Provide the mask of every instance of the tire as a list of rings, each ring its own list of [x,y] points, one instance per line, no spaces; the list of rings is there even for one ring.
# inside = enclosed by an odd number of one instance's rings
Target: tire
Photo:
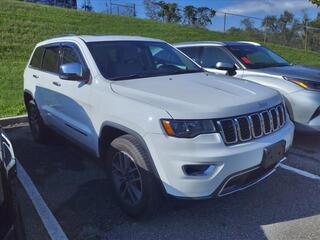
[[[115,195],[122,209],[130,216],[136,218],[148,218],[155,214],[159,208],[162,197],[159,182],[153,172],[150,158],[148,153],[140,142],[136,138],[131,135],[124,135],[117,138],[112,142],[109,150],[106,155],[107,168],[108,174],[111,179],[111,184]]]
[[[34,140],[39,143],[43,143],[42,144],[47,142],[49,137],[49,131],[47,127],[45,125],[38,109],[36,104],[34,100],[30,100],[27,104],[27,108],[29,124],[32,135]]]

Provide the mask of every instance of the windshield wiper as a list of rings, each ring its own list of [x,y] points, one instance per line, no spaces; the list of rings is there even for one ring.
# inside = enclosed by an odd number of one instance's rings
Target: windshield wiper
[[[143,77],[145,76],[139,73],[136,73],[134,74],[127,75],[114,77],[113,78],[109,78],[109,80],[124,80],[138,78]]]
[[[136,73],[128,75],[118,76],[111,78],[107,78],[110,80],[126,80],[138,78],[154,77],[158,76],[169,75],[175,75],[191,73],[204,72],[204,70],[203,69],[191,70],[181,70],[183,69],[171,72],[152,72],[140,73]]]

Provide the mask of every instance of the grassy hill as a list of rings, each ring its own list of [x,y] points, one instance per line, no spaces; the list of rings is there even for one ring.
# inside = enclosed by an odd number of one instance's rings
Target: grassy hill
[[[68,9],[64,9],[9,0],[0,0],[0,117],[12,115],[21,114],[25,112],[22,99],[23,81],[22,82],[24,68],[32,50],[35,44],[40,41],[55,35],[67,33],[84,34],[115,34],[138,35],[163,39],[172,43],[181,41],[200,40],[251,40],[241,36],[234,36],[211,31],[173,24],[165,24],[152,21],[125,17],[111,16],[103,14],[82,12]],[[279,53],[293,63],[301,63],[320,66],[320,54],[309,52],[305,52],[302,50],[276,45],[267,45]]]

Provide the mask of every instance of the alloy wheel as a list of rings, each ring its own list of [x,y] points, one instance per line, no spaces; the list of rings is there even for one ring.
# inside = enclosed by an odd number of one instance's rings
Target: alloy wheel
[[[126,153],[121,151],[116,153],[113,157],[112,162],[112,177],[117,191],[122,200],[127,204],[133,206],[138,205],[142,197],[142,181],[140,173],[138,168],[131,157]]]

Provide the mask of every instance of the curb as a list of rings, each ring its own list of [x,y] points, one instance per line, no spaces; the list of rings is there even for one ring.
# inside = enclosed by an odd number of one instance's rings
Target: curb
[[[4,118],[0,118],[0,127],[2,127],[14,125],[28,122],[28,120],[27,115],[22,115],[18,116]]]

